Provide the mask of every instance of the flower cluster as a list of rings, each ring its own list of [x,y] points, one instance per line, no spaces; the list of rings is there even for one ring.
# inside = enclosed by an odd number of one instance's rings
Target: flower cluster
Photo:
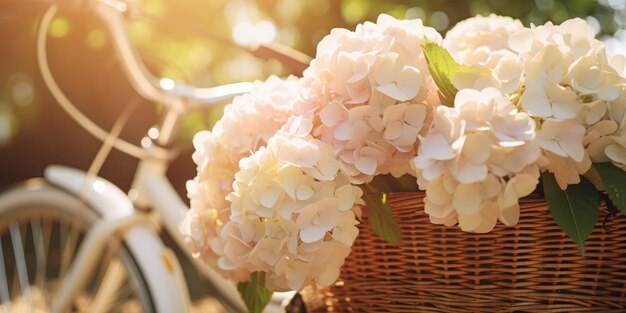
[[[198,168],[198,174],[194,179],[187,182],[187,190],[190,201],[191,207],[179,228],[195,257],[199,257],[208,264],[217,269],[219,255],[214,251],[213,247],[222,244],[223,238],[219,236],[223,226],[230,218],[230,205],[226,199],[226,195],[232,190],[232,182],[235,174],[238,170],[238,159],[235,152],[231,147],[220,142],[212,132],[203,131],[196,134],[193,141],[195,151],[192,157]],[[220,273],[236,282],[247,279],[249,273],[245,270],[222,272]]]
[[[518,111],[508,98],[495,88],[487,88],[480,91],[466,88],[458,92],[453,108],[441,106],[435,111],[433,126],[427,135],[422,138],[420,149],[413,162],[417,175],[420,188],[426,190],[425,211],[429,215],[432,222],[436,224],[454,225],[458,223],[464,231],[479,232],[490,232],[498,220],[507,225],[515,225],[519,218],[518,199],[531,193],[538,183],[539,171],[535,163],[540,156],[540,149],[535,143],[535,124],[528,114]]]
[[[239,160],[249,155],[267,142],[286,122],[291,115],[309,112],[315,105],[315,98],[302,96],[309,89],[294,76],[284,79],[273,76],[262,82],[255,82],[251,92],[234,98],[233,102],[225,107],[224,114],[215,126],[212,132],[202,131],[196,134],[193,141],[195,151],[192,157],[197,167],[198,174],[194,179],[187,182],[187,189],[190,200],[191,208],[179,228],[195,256],[200,257],[207,263],[218,269],[224,268],[217,265],[223,251],[217,247],[223,246],[225,238],[221,235],[224,225],[231,219],[230,202],[225,198],[233,190],[232,184],[239,169]],[[220,272],[235,281],[247,280],[249,272],[244,269],[230,270]]]
[[[461,75],[454,80],[456,84],[463,87],[494,86],[506,93],[512,92],[518,89],[523,73],[522,63],[517,54],[509,44],[509,39],[512,34],[524,29],[522,23],[509,17],[499,16],[492,14],[487,17],[478,16],[459,22],[446,35],[442,43],[458,62],[468,65],[491,70],[491,78],[487,81],[474,82],[478,77],[465,77]],[[466,82],[469,78],[470,82]]]
[[[519,21],[495,15],[473,17],[456,25],[443,40],[434,29],[424,26],[420,20],[403,21],[382,14],[375,23],[367,22],[357,26],[355,32],[336,28],[318,44],[317,55],[301,78],[272,78],[255,84],[254,90],[233,100],[212,132],[204,131],[195,135],[193,160],[198,165],[198,175],[186,184],[192,207],[180,227],[194,254],[234,281],[245,281],[252,272],[263,272],[267,288],[274,290],[298,290],[311,283],[330,285],[338,278],[340,270],[359,232],[363,191],[355,185],[370,183],[377,174],[415,175],[420,189],[425,190],[425,210],[433,224],[457,225],[466,232],[489,233],[497,224],[516,225],[520,217],[519,199],[536,190],[542,171],[551,171],[562,190],[578,183],[594,162],[610,162],[626,170],[626,56],[607,57],[602,43],[594,38],[594,30],[581,19],[569,20],[560,25],[548,24],[526,28]],[[445,70],[436,69],[436,64],[447,64]],[[449,54],[432,43],[445,46]]]
[[[625,139],[616,134],[620,125],[610,107],[624,107],[619,105],[613,105],[614,101],[623,101],[625,80],[609,62],[603,44],[594,38],[596,32],[582,19],[574,19],[557,26],[550,23],[530,29],[524,29],[512,34],[509,43],[518,54],[524,66],[524,89],[521,93],[521,107],[532,116],[539,118],[541,125],[537,132],[538,143],[543,149],[548,160],[547,169],[554,173],[561,188],[565,189],[568,184],[577,184],[580,180],[579,175],[588,171],[591,165],[590,155],[594,161],[608,160],[614,148],[605,148]],[[613,161],[620,163],[618,156]],[[591,149],[585,149],[593,142]]]
[[[319,124],[316,128],[315,135],[330,144],[340,159],[343,171],[356,183],[369,182],[375,175],[389,173],[399,176],[409,172],[409,161],[416,153],[418,134],[424,130],[433,107],[437,105],[436,88],[429,73],[428,67],[420,46],[426,41],[441,42],[441,37],[434,29],[423,26],[421,20],[401,21],[387,15],[381,15],[376,23],[367,22],[358,26],[354,32],[343,29],[335,29],[319,43],[316,57],[304,74],[305,78],[318,82],[319,92],[325,100],[319,111]]]
[[[311,97],[303,97],[306,85],[301,84],[299,78],[291,76],[286,79],[282,79],[272,75],[265,82],[255,82],[251,92],[234,98],[232,103],[226,106],[222,117],[213,128],[213,132],[220,142],[231,147],[239,157],[245,157],[265,144],[282,126],[290,116],[304,114],[316,108],[315,102],[307,100]]]
[[[231,219],[224,227],[222,237],[226,238],[224,246],[218,249],[224,252],[218,264],[225,270],[243,268],[252,271],[267,272],[266,281],[275,290],[296,290],[313,281],[323,285],[331,285],[338,277],[340,267],[349,253],[350,248],[358,233],[356,215],[361,213],[355,205],[361,203],[362,189],[350,184],[346,177],[339,173],[339,164],[330,151],[331,147],[311,136],[312,122],[304,117],[293,117],[268,143],[250,156],[240,161],[240,171],[235,175],[234,190],[228,197],[232,203]]]

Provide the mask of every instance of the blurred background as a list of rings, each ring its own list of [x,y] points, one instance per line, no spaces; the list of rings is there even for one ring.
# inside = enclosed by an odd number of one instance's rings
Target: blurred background
[[[155,75],[162,78],[187,81],[195,85],[206,87],[232,82],[262,79],[272,74],[287,75],[288,71],[275,60],[261,61],[240,50],[225,45],[209,35],[225,36],[240,44],[277,41],[313,56],[318,42],[334,27],[354,28],[355,24],[368,20],[375,20],[378,14],[387,13],[399,18],[419,18],[443,34],[457,22],[477,14],[495,13],[520,19],[526,25],[550,22],[559,23],[574,16],[584,18],[598,31],[598,37],[607,43],[609,53],[626,53],[626,0],[544,0],[526,1],[504,0],[435,1],[417,0],[318,0],[314,1],[282,0],[139,0],[138,4],[153,18],[139,18],[129,21],[128,30],[145,63]],[[60,110],[41,80],[35,57],[35,37],[37,24],[46,6],[43,0],[0,0],[0,188],[30,177],[40,176],[46,164],[58,163],[86,169],[101,143],[84,132]],[[92,17],[63,11],[55,18],[49,33],[49,59],[55,76],[63,89],[80,109],[104,128],[110,128],[123,107],[134,97],[134,92],[123,76],[114,56],[109,36],[100,21]],[[195,170],[190,158],[192,136],[197,130],[210,128],[222,112],[220,108],[207,112],[199,112],[188,117],[179,136],[178,145],[182,152],[174,165],[171,177],[180,192],[184,192],[184,182],[193,177]],[[122,136],[132,142],[138,143],[148,128],[159,121],[159,106],[147,103],[135,111]],[[114,151],[100,174],[125,189],[129,187],[136,160]],[[197,34],[161,22],[159,18],[184,21],[197,27]]]
[[[198,86],[206,87],[233,82],[263,79],[272,74],[283,76],[290,74],[277,60],[261,61],[241,50],[225,45],[213,37],[224,36],[242,45],[276,41],[313,56],[318,42],[334,27],[354,28],[357,23],[374,19],[381,13],[387,13],[398,18],[419,18],[443,34],[460,20],[479,14],[495,13],[520,19],[525,25],[540,24],[550,21],[558,24],[569,18],[581,17],[596,29],[598,38],[606,42],[609,54],[626,53],[626,0],[536,0],[532,1],[504,0],[430,0],[318,0],[314,1],[282,0],[139,0],[138,4],[153,18],[137,18],[128,22],[128,31],[143,60],[155,76],[169,80],[183,80]],[[46,7],[43,0],[0,0],[0,190],[25,179],[40,176],[47,164],[62,164],[86,170],[101,143],[86,133],[59,108],[41,80],[35,57],[35,39],[38,22]],[[62,88],[81,110],[105,129],[111,127],[122,110],[136,95],[123,76],[112,49],[110,38],[101,22],[91,16],[62,11],[54,20],[49,32],[49,58],[54,75]],[[221,113],[221,108],[188,115],[177,142],[181,154],[174,162],[169,176],[183,196],[185,181],[195,176],[195,168],[191,159],[191,137],[200,129],[210,129]],[[146,131],[160,120],[160,104],[145,103],[138,108],[125,128],[121,137],[138,144]],[[129,188],[137,161],[118,152],[113,152],[99,174],[125,189]],[[195,26],[197,34],[162,23],[163,19],[184,21]]]

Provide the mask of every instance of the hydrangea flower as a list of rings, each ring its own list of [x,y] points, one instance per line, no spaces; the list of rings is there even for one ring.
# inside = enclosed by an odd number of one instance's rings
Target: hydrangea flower
[[[193,142],[195,149],[192,158],[197,166],[198,174],[194,179],[187,182],[187,191],[191,206],[179,228],[194,256],[218,269],[219,250],[216,254],[214,247],[223,245],[220,233],[225,223],[230,219],[230,204],[224,197],[232,190],[231,183],[235,174],[238,170],[238,159],[232,148],[220,142],[212,132],[203,131],[195,134]],[[236,282],[247,279],[249,272],[244,269],[233,269],[226,271],[220,271],[221,274]]]
[[[615,101],[608,102],[607,117],[588,128],[582,143],[587,146],[587,151],[592,162],[610,162],[626,171],[626,98],[623,97]]]
[[[420,20],[404,21],[382,14],[375,23],[367,22],[357,26],[355,30],[335,29],[318,44],[316,56],[302,78],[270,78],[264,82],[256,82],[252,92],[235,98],[211,132],[199,132],[194,139],[194,158],[199,174],[186,184],[192,207],[179,228],[195,255],[235,282],[246,280],[251,272],[265,272],[266,287],[275,290],[298,290],[311,283],[327,286],[335,282],[358,234],[362,191],[354,185],[370,182],[375,175],[415,173],[419,187],[426,191],[425,210],[432,223],[459,227],[464,231],[480,233],[492,231],[498,220],[505,225],[515,225],[520,217],[519,199],[535,190],[542,170],[553,172],[560,188],[577,183],[593,162],[611,162],[626,170],[626,56],[607,57],[592,28],[581,19],[526,28],[517,20],[495,15],[474,17],[456,25],[443,40],[435,30],[424,26]],[[488,70],[490,75],[472,71],[457,73],[450,78],[458,90],[452,107],[441,106],[421,45],[426,42],[442,43],[459,63]]]
[[[420,188],[426,190],[425,211],[430,216],[431,222],[451,226],[457,223],[464,231],[475,232],[490,232],[498,220],[507,225],[515,225],[519,218],[519,210],[518,199],[531,193],[538,183],[539,171],[536,163],[540,157],[540,150],[535,141],[535,124],[528,114],[518,111],[510,100],[494,87],[481,90],[465,89],[459,91],[452,108],[440,106],[435,110],[433,126],[421,140],[421,146],[412,163],[416,171]]]
[[[197,167],[198,174],[194,179],[187,182],[187,189],[191,207],[179,228],[194,254],[216,268],[229,269],[220,273],[236,281],[246,280],[249,272],[243,268],[237,269],[232,265],[217,266],[225,247],[242,247],[233,243],[226,246],[225,242],[231,239],[221,235],[231,215],[230,208],[231,204],[225,197],[232,192],[232,184],[239,169],[239,160],[265,144],[287,121],[290,116],[314,111],[318,100],[313,96],[308,96],[312,81],[304,82],[293,76],[283,79],[271,75],[265,82],[255,82],[252,92],[235,98],[231,104],[227,105],[223,116],[215,126],[212,132],[202,131],[196,134],[193,141],[195,151],[192,157]],[[263,198],[267,204],[272,198]]]
[[[478,15],[460,22],[447,32],[443,44],[446,49],[451,53],[456,60],[470,66],[479,66],[487,68],[494,68],[502,56],[513,52],[509,45],[508,40],[511,34],[525,28],[520,21],[509,17],[501,16],[491,14],[485,17]]]
[[[415,153],[417,146],[417,137],[428,125],[433,106],[438,104],[435,86],[429,73],[428,67],[420,45],[426,41],[441,43],[441,37],[434,29],[424,26],[420,20],[399,20],[384,14],[379,16],[376,23],[366,22],[357,26],[355,32],[336,28],[318,44],[316,57],[305,72],[303,77],[317,82],[318,92],[325,101],[320,108],[318,121],[313,134],[323,141],[329,143],[335,153],[339,155],[342,170],[347,173],[353,183],[369,182],[375,175],[389,173],[399,176],[409,171],[408,161]]]
[[[582,19],[571,19],[559,25],[548,24],[518,31],[509,37],[509,44],[520,56],[524,69],[524,88],[520,100],[522,108],[532,116],[539,118],[538,143],[543,148],[546,159],[550,161],[545,168],[554,173],[560,187],[566,189],[568,184],[580,183],[579,175],[588,171],[591,165],[590,154],[595,161],[608,160],[610,155],[617,159],[615,145],[619,140],[615,140],[619,122],[612,117],[609,107],[624,97],[624,84],[626,80],[620,74],[619,58],[614,62],[609,62],[603,43],[595,39],[595,31]]]
[[[221,269],[243,268],[251,272],[256,271],[266,271],[267,284],[275,290],[297,290],[314,281],[323,285],[329,285],[338,278],[339,270],[349,252],[350,248],[358,233],[356,216],[361,212],[356,206],[361,205],[362,190],[350,184],[348,180],[339,170],[339,163],[333,156],[331,148],[325,143],[311,136],[312,120],[302,116],[292,118],[268,143],[266,147],[262,147],[250,156],[239,161],[240,171],[236,174],[229,200],[232,202],[230,219],[222,230],[221,237],[226,239],[225,245],[216,249],[224,252],[217,261]]]
[[[519,57],[509,44],[509,38],[512,34],[524,29],[522,23],[518,20],[507,17],[491,14],[485,17],[479,15],[457,23],[446,35],[443,41],[443,45],[459,63],[479,68],[491,70],[491,81],[482,80],[477,84],[476,80],[485,78],[473,75],[461,74],[457,77],[453,77],[455,84],[460,88],[472,88],[497,87],[507,93],[515,92],[519,87],[523,72],[521,61]]]
[[[271,75],[265,82],[256,81],[251,92],[235,97],[232,102],[224,108],[224,114],[214,127],[213,132],[221,142],[232,147],[240,157],[245,157],[265,144],[286,122],[290,116],[308,113],[314,110],[318,105],[314,96],[308,96],[307,85],[298,78],[293,76],[283,79]]]

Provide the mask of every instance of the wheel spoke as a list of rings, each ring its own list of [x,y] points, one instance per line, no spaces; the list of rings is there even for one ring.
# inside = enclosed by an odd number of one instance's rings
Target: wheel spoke
[[[12,223],[10,226],[10,231],[15,258],[18,275],[19,282],[21,289],[22,295],[27,303],[32,312],[33,306],[32,299],[30,291],[30,285],[28,277],[27,268],[21,236],[20,228],[18,224]]]
[[[97,288],[96,293],[91,302],[87,311],[96,313],[107,312],[112,306],[112,300],[116,298],[117,293],[119,293],[119,289],[123,282],[125,282],[126,274],[120,261],[116,259],[110,262],[106,268],[104,276],[101,283]],[[125,287],[123,288],[128,288],[128,283]]]
[[[42,228],[43,248],[44,260],[48,260],[50,256],[50,242],[52,238],[52,221],[47,219],[42,221]],[[45,280],[42,291],[45,303],[49,304],[51,300],[51,296],[47,291],[49,287],[47,280]],[[47,273],[47,263],[43,270]]]
[[[0,279],[2,280],[0,283],[0,299],[3,306],[4,312],[10,312],[10,302],[8,286],[8,280],[6,274],[5,266],[4,251],[2,245],[2,240],[0,240]]]
[[[102,300],[93,299],[99,297],[99,293],[100,293],[102,288],[107,288],[107,284],[114,282],[118,284],[122,282],[120,281],[113,280],[106,282],[107,279],[112,279],[107,277],[112,269],[111,266],[114,266],[120,262],[115,258],[119,248],[120,248],[122,242],[119,237],[115,236],[109,242],[106,246],[106,250],[103,255],[104,255],[103,260],[99,267],[101,269],[95,276],[95,286],[97,286],[98,290],[91,300],[90,302],[97,302]],[[105,297],[102,294],[100,297]]]
[[[80,199],[73,199],[64,192],[59,191],[59,197],[50,197],[55,201],[48,203],[41,203],[38,197],[30,197],[29,193],[36,192],[29,189],[15,192],[19,201],[11,207],[0,207],[0,219],[6,221],[0,228],[0,313],[50,311],[51,307],[60,296],[59,289],[72,274],[77,255],[84,244],[85,233],[93,222],[98,220],[97,212],[86,206],[78,210]],[[138,312],[149,311],[151,307],[149,291],[133,258],[124,247],[122,238],[115,236],[107,240],[102,258],[98,258],[93,268],[85,268],[85,284],[65,296],[72,297],[71,309],[78,312],[108,312],[118,310],[125,312],[130,308]],[[0,195],[0,203],[4,199],[4,195]],[[51,191],[45,188],[46,196]]]
[[[69,230],[67,226],[63,227],[63,225],[59,224],[60,249],[60,253],[59,257],[60,265],[59,278],[62,279],[64,278],[69,265],[69,250],[68,252],[69,246]]]
[[[120,311],[122,307],[122,304],[128,302],[128,298],[132,295],[133,291],[132,285],[131,285],[127,283],[122,289],[117,291],[116,301],[115,302],[110,304],[109,307],[113,308],[115,311]]]
[[[43,297],[38,297],[38,299],[44,301],[43,306],[46,307],[45,289],[46,267],[46,262],[44,246],[44,241],[42,233],[41,221],[38,219],[33,219],[31,222],[31,227],[33,238],[33,242],[35,253],[36,262],[35,283]]]
[[[67,240],[67,244],[63,252],[63,265],[66,269],[72,261],[74,257],[75,253],[77,249],[78,237],[80,233],[81,228],[77,221],[81,215],[81,210],[85,209],[82,203],[79,209],[78,216],[72,219],[69,228],[69,232]]]

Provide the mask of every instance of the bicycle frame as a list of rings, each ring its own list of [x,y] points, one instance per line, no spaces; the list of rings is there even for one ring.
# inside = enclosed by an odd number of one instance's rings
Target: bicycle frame
[[[178,226],[189,209],[180,198],[165,176],[172,154],[162,147],[169,146],[183,117],[190,111],[201,108],[205,108],[251,90],[252,83],[239,83],[208,88],[196,88],[180,83],[173,89],[164,90],[157,84],[157,80],[149,73],[134,51],[125,30],[121,11],[127,9],[124,2],[113,0],[96,0],[92,9],[106,24],[114,41],[117,55],[120,59],[127,77],[139,94],[150,100],[163,103],[167,112],[158,128],[159,134],[150,145],[139,147],[117,138],[112,138],[111,133],[100,128],[81,113],[62,92],[52,76],[46,57],[46,30],[56,11],[56,5],[52,5],[43,17],[38,35],[37,56],[44,81],[63,109],[87,131],[107,144],[130,155],[137,157],[140,161],[127,197],[114,186],[99,177],[90,176],[84,173],[68,174],[67,170],[51,168],[46,174],[46,178],[54,184],[71,189],[78,196],[97,206],[99,199],[123,204],[130,203],[132,213],[123,214],[114,218],[106,218],[99,221],[86,234],[84,243],[79,250],[66,278],[60,283],[51,312],[65,312],[71,305],[75,292],[85,284],[89,272],[105,249],[107,242],[113,235],[128,243],[129,236],[134,236],[138,228],[146,233],[142,240],[152,241],[151,254],[161,251],[161,263],[151,260],[141,261],[148,267],[158,267],[161,272],[155,273],[164,279],[172,279],[163,271],[163,267],[176,277],[169,288],[157,288],[151,292],[163,293],[154,295],[158,299],[173,297],[171,288],[180,288],[178,299],[166,302],[168,306],[178,305],[183,309],[188,307],[189,299],[185,283],[176,258],[169,249],[162,247],[162,243],[155,243],[154,229],[163,225],[179,247],[190,256],[191,252],[178,231]],[[209,280],[218,292],[217,297],[230,311],[239,312],[247,311],[233,283],[224,279],[209,266],[196,258],[190,258],[198,272]],[[293,296],[293,292],[276,293],[267,309],[273,312],[281,309],[281,303]],[[92,185],[97,180],[108,186],[105,194],[97,195],[99,191]],[[120,278],[112,274],[105,279],[113,286],[119,285]],[[131,243],[142,257],[141,246],[136,239]],[[152,210],[135,211],[133,206]],[[292,64],[294,59],[284,55]]]
[[[127,242],[127,235],[139,226],[153,228],[154,220],[159,225],[163,225],[181,248],[190,255],[177,226],[183,219],[188,209],[170,184],[165,175],[171,155],[165,149],[156,147],[168,145],[174,136],[180,120],[188,110],[184,106],[184,98],[180,95],[167,95],[153,86],[143,68],[129,47],[130,43],[123,28],[121,17],[109,6],[101,4],[94,9],[108,25],[116,42],[118,56],[123,59],[128,76],[132,77],[131,82],[147,98],[165,100],[167,113],[161,123],[159,135],[155,140],[155,145],[142,149],[117,139],[112,144],[117,148],[139,158],[140,162],[129,194],[133,195],[132,199],[123,194],[113,185],[100,178],[81,174],[67,175],[61,170],[52,169],[46,173],[46,178],[54,184],[70,189],[78,196],[94,203],[108,201],[113,206],[125,205],[133,200],[127,213],[99,220],[87,233],[84,240],[68,273],[59,286],[55,300],[52,305],[52,312],[66,312],[71,305],[74,296],[85,284],[89,273],[105,250],[107,243],[113,235]],[[71,103],[56,84],[47,63],[45,45],[46,29],[57,9],[53,5],[44,16],[38,38],[38,58],[44,80],[57,100],[70,115],[95,136],[106,142],[110,139],[109,134],[101,135],[104,131],[83,116]],[[218,291],[218,298],[232,311],[245,312],[245,308],[233,284],[223,279],[208,266],[195,258],[191,258],[198,271],[210,280]],[[249,90],[250,84],[235,84],[228,88],[216,88],[204,91],[207,106]],[[162,260],[178,278],[177,287],[185,289],[182,293],[187,299],[173,300],[181,305],[181,309],[188,307],[189,300],[182,275],[175,257],[169,250],[163,250]],[[107,192],[98,194],[98,188],[91,186],[96,180],[106,185]],[[151,207],[155,209],[146,214],[135,212],[133,205],[137,207]],[[162,288],[164,294],[153,295],[158,298],[171,297],[167,292],[169,288]],[[113,275],[106,278],[114,285],[121,279]],[[163,268],[163,263],[155,265]]]
[[[66,189],[73,189],[77,194],[82,188],[82,184],[94,185],[93,189],[103,189],[99,192],[89,192],[83,195],[89,203],[106,202],[105,206],[126,207],[126,214],[114,214],[98,221],[96,225],[89,229],[73,263],[67,277],[59,287],[53,307],[52,312],[65,312],[77,291],[84,285],[87,275],[97,262],[99,256],[106,250],[105,245],[114,235],[125,241],[136,227],[145,227],[154,228],[154,224],[163,225],[181,248],[187,253],[191,253],[186,246],[182,237],[178,231],[178,225],[183,219],[188,208],[180,198],[165,175],[167,166],[166,162],[145,159],[140,161],[131,193],[142,195],[135,198],[135,207],[141,198],[143,205],[147,204],[154,209],[143,213],[135,211],[131,204],[131,199],[117,190],[114,186],[101,178],[84,176],[78,177],[72,177],[54,172],[54,167],[46,171],[46,178],[54,184],[60,185]],[[222,302],[233,311],[245,312],[244,306],[234,285],[220,276],[211,268],[198,259],[191,258],[196,270],[212,282],[219,293]],[[172,295],[165,292],[154,297],[171,297]],[[178,280],[184,280],[180,271],[173,271],[179,276]],[[97,186],[98,183],[107,184],[107,188]],[[166,266],[170,266],[172,262],[165,260]],[[168,255],[171,260],[175,255]],[[69,186],[73,180],[74,187]]]
[[[128,8],[126,3],[116,0],[94,0],[92,9],[105,23],[113,39],[116,52],[124,71],[132,86],[146,99],[164,104],[166,113],[158,128],[158,134],[149,145],[139,147],[117,138],[99,127],[80,112],[63,93],[52,76],[46,57],[46,38],[47,28],[56,11],[56,4],[52,5],[43,17],[38,35],[37,56],[44,81],[63,109],[87,131],[110,146],[140,159],[128,196],[103,179],[75,171],[52,168],[46,171],[46,178],[52,183],[73,191],[76,195],[97,206],[102,201],[115,205],[131,206],[127,213],[99,220],[87,233],[75,260],[66,278],[61,282],[51,312],[65,312],[71,305],[75,292],[85,284],[87,275],[105,248],[107,241],[114,235],[126,241],[136,228],[152,229],[164,226],[179,247],[190,256],[191,252],[177,228],[189,209],[176,192],[166,177],[166,173],[172,154],[165,147],[169,146],[178,128],[180,121],[189,111],[210,106],[251,90],[252,83],[239,83],[209,88],[196,88],[178,82],[174,88],[165,90],[158,85],[158,80],[149,73],[136,54],[125,30],[122,14]],[[231,311],[243,312],[247,311],[233,283],[224,279],[209,266],[195,258],[191,259],[197,271],[211,281],[218,292],[217,298]],[[161,255],[163,264],[152,262],[153,266],[167,269],[177,277],[176,288],[183,288],[183,299],[173,301],[186,308],[189,301],[184,281],[175,256],[166,248]],[[280,301],[292,297],[291,293],[277,293],[269,307],[280,309]],[[97,180],[107,186],[107,192],[99,192],[94,184]],[[170,297],[167,288],[161,289],[155,297]],[[119,279],[112,275],[106,279],[114,286]],[[297,59],[285,54],[280,56],[293,63]],[[135,245],[139,255],[143,255],[140,246]],[[137,211],[133,207],[153,209]],[[150,264],[151,259],[142,261]],[[159,249],[152,247],[153,252]]]

